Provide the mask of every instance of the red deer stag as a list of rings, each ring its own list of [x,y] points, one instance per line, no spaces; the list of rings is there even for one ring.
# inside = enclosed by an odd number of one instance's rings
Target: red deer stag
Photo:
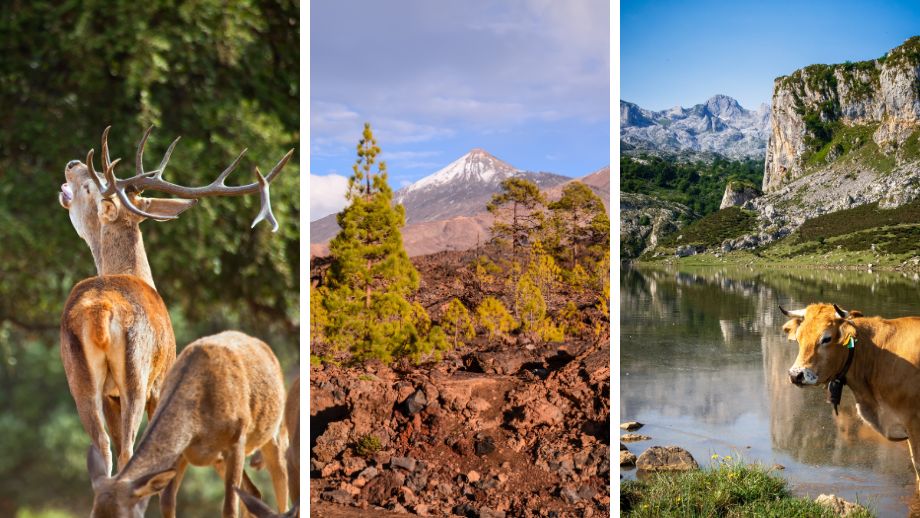
[[[237,166],[245,151],[209,185],[202,187],[184,187],[163,180],[162,175],[178,139],[170,145],[157,169],[148,172],[143,169],[143,152],[152,127],[144,133],[137,150],[135,176],[123,180],[115,177],[114,168],[121,159],[110,160],[106,127],[102,139],[103,174],[97,173],[93,165],[93,150],[89,151],[85,164],[75,160],[66,165],[65,179],[59,198],[79,236],[85,240],[92,252],[98,275],[80,282],[72,290],[64,308],[61,325],[61,353],[67,379],[82,425],[101,454],[109,472],[112,465],[110,437],[118,456],[118,468],[123,467],[130,459],[137,431],[145,408],[149,419],[156,407],[163,379],[175,359],[175,340],[167,308],[155,288],[145,251],[139,225],[144,219],[172,220],[203,197],[261,194],[262,207],[253,224],[265,219],[276,229],[278,224],[271,212],[268,184],[278,175],[293,153],[289,151],[265,178],[256,168],[257,183],[232,187],[224,185],[225,179]],[[141,198],[140,193],[148,189],[167,193],[183,199]]]
[[[162,516],[175,518],[176,495],[187,465],[214,466],[226,483],[222,517],[237,517],[238,497],[234,490],[244,479],[245,457],[259,449],[264,456],[274,485],[276,499],[282,507],[288,502],[285,471],[280,459],[279,439],[284,403],[284,383],[280,364],[267,344],[242,333],[228,331],[196,340],[183,350],[165,379],[161,402],[129,463],[114,477],[109,477],[101,454],[94,446],[90,446],[87,463],[94,491],[92,518],[111,518],[142,516],[150,495],[163,492],[160,499]]]

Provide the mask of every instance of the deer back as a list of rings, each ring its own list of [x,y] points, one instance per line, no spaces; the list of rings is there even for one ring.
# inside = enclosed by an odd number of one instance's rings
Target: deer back
[[[222,451],[232,445],[241,434],[245,434],[247,455],[264,444],[277,433],[281,422],[284,396],[283,376],[279,362],[267,344],[255,338],[236,331],[228,331],[195,340],[180,353],[173,368],[167,376],[161,395],[161,402],[129,466],[162,449],[179,450],[193,465],[207,465],[213,463]]]
[[[61,353],[68,379],[91,381],[86,360],[89,356],[110,354],[115,347],[124,347],[124,361],[145,363],[149,382],[162,377],[175,360],[175,339],[168,311],[158,292],[138,277],[131,275],[108,275],[88,278],[78,283],[72,290],[65,304],[61,322]]]

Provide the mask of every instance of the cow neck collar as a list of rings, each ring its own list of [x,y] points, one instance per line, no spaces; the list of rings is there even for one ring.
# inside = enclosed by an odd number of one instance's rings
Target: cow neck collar
[[[845,363],[842,369],[828,385],[829,401],[833,406],[835,415],[839,415],[838,406],[841,400],[843,386],[846,385],[846,375],[852,363],[855,353],[855,344],[857,340],[854,335],[850,335],[848,339],[844,343],[848,350],[848,355]]]

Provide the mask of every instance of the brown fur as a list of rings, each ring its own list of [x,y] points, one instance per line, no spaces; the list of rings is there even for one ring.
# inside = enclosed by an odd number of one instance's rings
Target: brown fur
[[[124,466],[130,458],[143,410],[152,416],[166,372],[175,360],[176,345],[168,312],[158,293],[138,277],[131,275],[110,275],[85,279],[74,287],[65,305],[61,321],[61,355],[69,387],[85,430],[102,454],[107,467],[111,469],[110,435],[118,455],[118,467]]]
[[[846,375],[847,384],[855,396],[860,417],[889,440],[908,440],[919,489],[920,481],[920,415],[920,316],[889,319],[878,317],[863,317],[860,312],[851,311],[846,319],[840,317],[831,304],[813,304],[807,307],[804,318],[793,318],[784,325],[783,330],[799,343],[799,354],[794,366],[811,369],[817,375],[817,384],[826,384],[843,368],[848,352],[845,344],[849,335],[855,335],[856,341],[853,361]],[[817,344],[827,331],[832,338],[827,345]]]
[[[245,481],[243,469],[245,457],[257,450],[261,451],[271,474],[277,500],[283,508],[287,502],[286,471],[280,455],[285,446],[281,425],[283,408],[284,386],[280,364],[267,344],[240,332],[228,331],[197,340],[182,351],[166,378],[160,403],[131,460],[115,478],[109,478],[99,466],[98,453],[91,450],[89,466],[95,494],[92,516],[96,518],[113,518],[127,516],[145,504],[147,496],[163,491],[160,500],[163,517],[175,517],[175,497],[187,464],[199,466],[213,465],[225,480],[224,517],[237,517],[237,495],[232,488]]]
[[[283,425],[290,440],[290,444],[285,455],[287,466],[288,487],[290,498],[293,503],[292,508],[286,513],[280,514],[272,510],[261,500],[256,496],[240,489],[236,490],[248,511],[256,518],[296,518],[299,514],[299,460],[300,452],[299,443],[300,431],[299,420],[300,416],[299,395],[300,378],[297,377],[288,391],[285,404]]]

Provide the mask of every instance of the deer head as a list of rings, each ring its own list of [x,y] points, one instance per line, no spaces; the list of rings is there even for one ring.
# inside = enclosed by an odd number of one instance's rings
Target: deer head
[[[263,220],[268,221],[275,232],[279,225],[271,210],[269,186],[292,156],[293,148],[265,176],[255,167],[256,182],[239,186],[226,186],[225,181],[238,165],[246,151],[242,151],[236,159],[208,185],[197,187],[182,186],[163,180],[163,174],[179,137],[171,143],[157,168],[151,171],[145,171],[143,161],[145,145],[153,128],[149,126],[137,147],[135,176],[125,179],[116,178],[114,171],[121,159],[111,160],[107,139],[110,127],[103,131],[101,152],[102,172],[97,172],[94,167],[94,149],[88,152],[85,163],[73,159],[65,167],[65,181],[59,194],[59,202],[68,211],[72,223],[79,236],[87,242],[93,254],[99,274],[131,273],[142,277],[153,285],[142,244],[138,224],[146,219],[161,221],[176,219],[182,212],[195,205],[200,198],[218,196],[237,196],[260,193],[262,207],[253,222],[253,227]],[[165,193],[177,198],[148,198],[140,195],[147,190]]]

